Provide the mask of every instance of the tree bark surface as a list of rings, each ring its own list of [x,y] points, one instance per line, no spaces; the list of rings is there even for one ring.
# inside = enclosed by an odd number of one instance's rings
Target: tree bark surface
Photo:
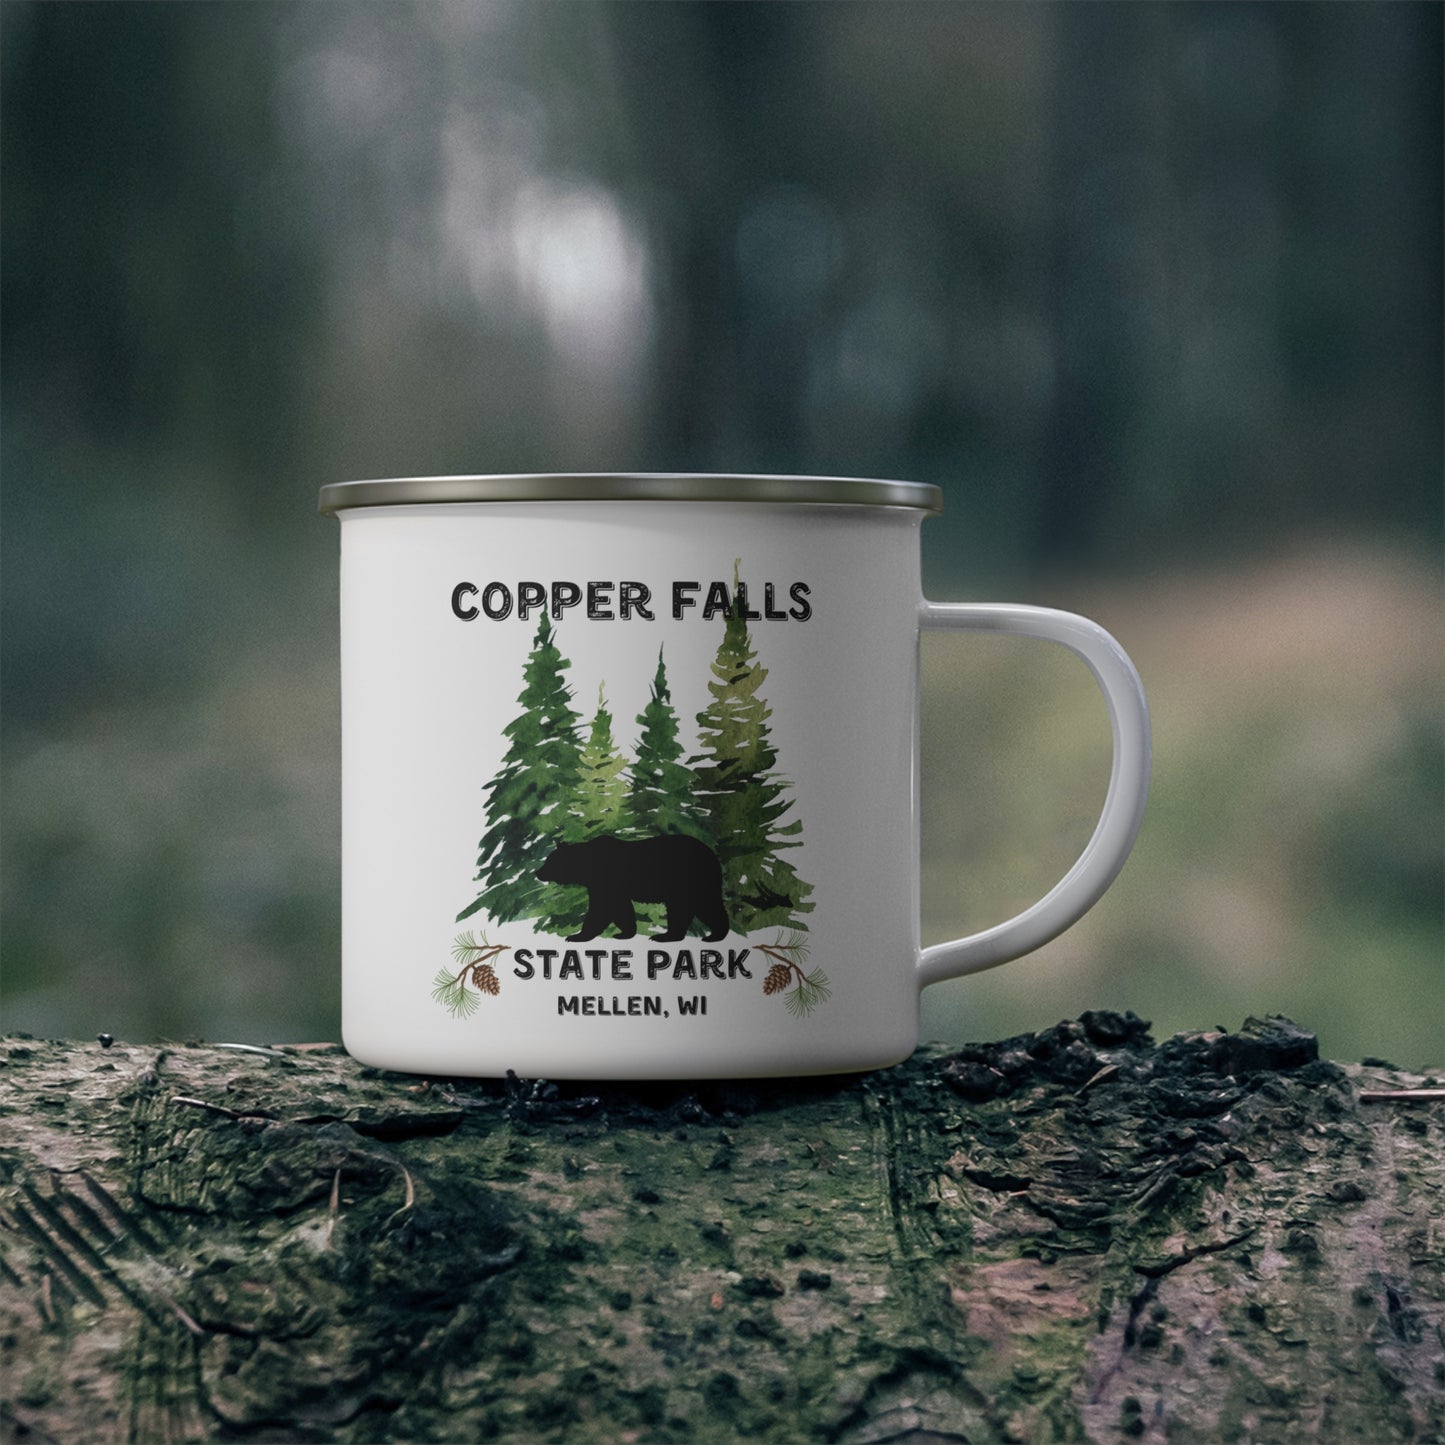
[[[337,1047],[135,1046],[7,1040],[0,1126],[5,1441],[647,1442],[834,1441],[857,1445],[1069,1441],[1439,1441],[1445,1438],[1445,1106],[1429,1097],[1367,1101],[1361,1091],[1439,1086],[1378,1061],[1342,1066],[1318,1060],[1313,1036],[1280,1018],[1155,1043],[1134,1016],[1098,1012],[1035,1035],[915,1058],[876,1075],[796,1081],[624,1086],[415,1079],[360,1067]]]

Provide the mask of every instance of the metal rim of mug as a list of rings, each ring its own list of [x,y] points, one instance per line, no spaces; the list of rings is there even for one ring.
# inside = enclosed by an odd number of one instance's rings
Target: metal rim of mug
[[[412,477],[328,483],[319,489],[318,510],[324,514],[365,507],[459,503],[636,501],[668,501],[886,507],[914,509],[937,515],[942,510],[942,490],[931,484],[888,480],[736,474],[639,473],[582,473]]]

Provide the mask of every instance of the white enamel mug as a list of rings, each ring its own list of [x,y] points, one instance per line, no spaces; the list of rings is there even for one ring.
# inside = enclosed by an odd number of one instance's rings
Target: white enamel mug
[[[869,1070],[902,1061],[917,1046],[921,987],[1018,958],[1063,932],[1101,897],[1125,862],[1142,819],[1150,765],[1149,719],[1139,676],[1120,646],[1098,625],[1072,614],[1027,606],[935,604],[921,597],[919,527],[942,502],[936,487],[899,482],[761,476],[602,475],[426,478],[338,483],[321,488],[320,509],[340,518],[343,751],[343,1040],[363,1063],[412,1073],[594,1080],[782,1076]],[[1097,828],[1079,860],[1045,897],[1011,920],[968,937],[921,949],[919,895],[918,652],[923,628],[1000,632],[1055,641],[1083,658],[1102,690],[1113,726],[1113,770]]]

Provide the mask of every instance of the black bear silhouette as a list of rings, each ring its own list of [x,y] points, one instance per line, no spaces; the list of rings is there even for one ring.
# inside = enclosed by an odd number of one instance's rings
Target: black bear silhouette
[[[568,941],[587,941],[598,936],[609,924],[615,926],[619,938],[633,938],[637,933],[634,903],[663,903],[666,909],[666,931],[653,936],[655,941],[676,941],[684,938],[695,917],[707,928],[706,941],[715,942],[725,937],[730,928],[722,893],[722,869],[713,850],[694,837],[679,834],[625,840],[607,835],[572,843],[559,843],[535,873],[539,882],[586,886],[589,904],[581,928]]]

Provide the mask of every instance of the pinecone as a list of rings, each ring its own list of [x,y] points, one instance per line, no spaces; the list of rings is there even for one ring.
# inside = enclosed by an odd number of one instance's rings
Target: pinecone
[[[480,964],[474,966],[472,970],[472,981],[478,989],[490,995],[498,995],[500,991],[500,982],[491,964]]]
[[[769,971],[766,977],[763,990],[765,995],[773,995],[787,988],[791,979],[791,969],[784,963],[775,963]]]

